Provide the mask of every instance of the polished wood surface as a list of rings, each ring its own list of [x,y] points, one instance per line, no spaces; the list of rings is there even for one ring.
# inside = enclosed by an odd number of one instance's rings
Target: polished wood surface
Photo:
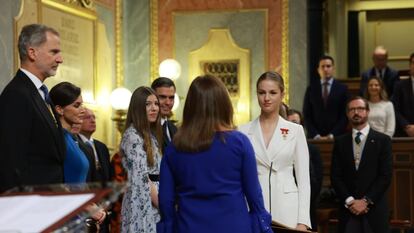
[[[414,138],[393,138],[392,141],[393,165],[393,173],[392,182],[389,191],[389,204],[391,212],[391,227],[396,226],[394,227],[399,228],[397,223],[403,223],[404,227],[414,227],[414,147]],[[330,186],[330,178],[331,156],[333,145],[333,140],[309,140],[309,142],[317,146],[320,150],[323,163],[323,182],[322,186],[326,188]],[[334,224],[335,218],[333,215],[335,209],[329,208],[322,208],[318,209],[321,232],[325,232],[326,224]]]

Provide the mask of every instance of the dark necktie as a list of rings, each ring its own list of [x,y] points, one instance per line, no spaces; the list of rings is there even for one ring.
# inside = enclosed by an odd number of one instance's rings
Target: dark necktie
[[[356,144],[359,145],[361,141],[360,135],[361,137],[362,133],[358,131],[355,137],[355,139],[354,139]]]
[[[49,95],[48,88],[43,84],[40,88],[40,89],[44,94],[45,98],[45,102],[50,105],[52,102]]]
[[[323,83],[323,89],[322,96],[325,107],[327,104],[329,92],[328,89],[329,83],[330,82],[326,81],[324,82]]]
[[[168,123],[166,120],[162,126],[164,134],[165,134],[168,141],[168,142],[171,141],[171,140],[168,133]]]
[[[95,149],[94,144],[92,140],[89,140],[85,141],[85,142],[88,147],[89,147],[92,152],[94,156],[95,162],[95,166],[98,171],[101,167],[100,166],[99,159],[96,153],[95,154]]]

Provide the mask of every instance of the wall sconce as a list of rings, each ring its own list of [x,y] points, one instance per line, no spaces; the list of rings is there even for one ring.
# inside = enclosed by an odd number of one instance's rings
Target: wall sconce
[[[110,102],[112,107],[115,111],[115,115],[112,119],[116,124],[117,129],[122,135],[122,133],[125,128],[125,124],[126,116],[129,104],[132,94],[128,89],[121,87],[120,87],[113,90],[110,96]]]
[[[162,61],[159,66],[159,74],[161,77],[165,77],[175,80],[180,76],[181,72],[181,67],[179,63],[176,60],[172,59],[167,59],[163,61]]]

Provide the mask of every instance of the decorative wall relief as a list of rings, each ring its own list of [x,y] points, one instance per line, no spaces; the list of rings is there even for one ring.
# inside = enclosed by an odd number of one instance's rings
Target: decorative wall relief
[[[207,41],[201,48],[190,52],[189,59],[189,82],[199,75],[211,74],[221,79],[229,91],[233,105],[235,116],[235,122],[237,125],[248,122],[250,118],[250,50],[239,47],[234,41],[228,28],[224,28],[222,29],[210,29]]]
[[[218,78],[224,83],[228,90],[231,97],[237,97],[239,94],[239,78],[238,74],[239,66],[239,61],[237,60],[233,60],[232,61],[228,61],[206,62],[202,62],[201,66],[203,67],[203,70],[205,74],[209,74],[214,76]]]

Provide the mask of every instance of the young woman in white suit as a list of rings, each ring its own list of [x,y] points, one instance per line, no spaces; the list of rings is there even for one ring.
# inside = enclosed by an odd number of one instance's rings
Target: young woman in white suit
[[[306,230],[311,227],[309,214],[310,200],[309,156],[305,134],[302,126],[288,121],[282,118],[279,114],[281,107],[284,94],[284,84],[283,79],[277,72],[266,72],[259,77],[256,85],[257,91],[257,96],[261,111],[260,116],[254,120],[246,124],[239,127],[239,130],[248,136],[253,146],[255,152],[258,169],[258,175],[262,190],[266,208],[272,214],[272,219],[284,225],[301,230]]]

